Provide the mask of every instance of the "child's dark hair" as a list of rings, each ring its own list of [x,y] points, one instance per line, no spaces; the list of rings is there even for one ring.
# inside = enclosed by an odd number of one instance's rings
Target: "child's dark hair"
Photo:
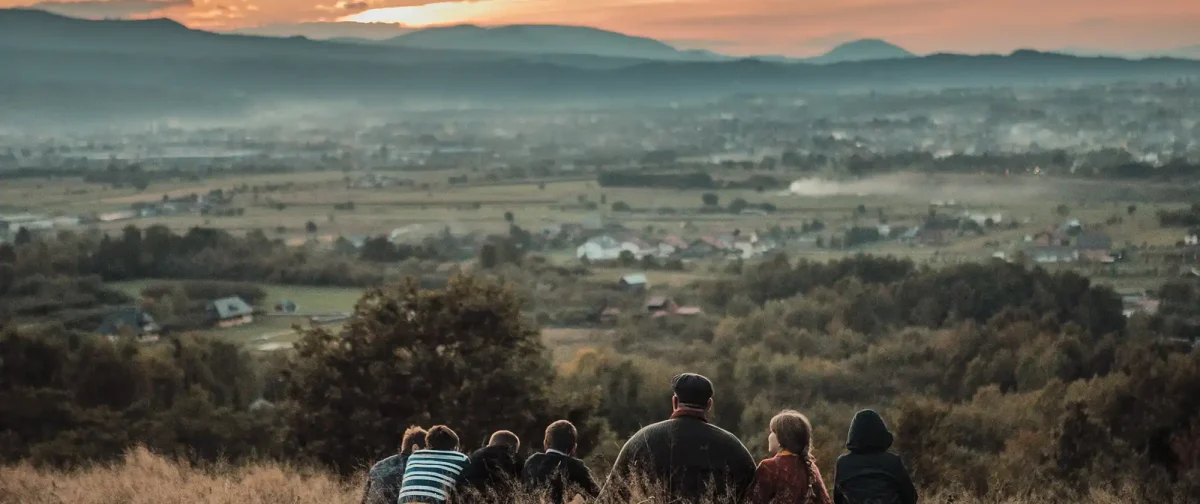
[[[559,420],[550,424],[545,430],[544,445],[546,449],[552,449],[566,453],[571,453],[575,448],[577,441],[577,429],[570,421],[564,420]]]
[[[427,447],[434,450],[450,451],[458,449],[459,444],[459,438],[453,430],[444,425],[438,425],[430,428],[425,438]]]

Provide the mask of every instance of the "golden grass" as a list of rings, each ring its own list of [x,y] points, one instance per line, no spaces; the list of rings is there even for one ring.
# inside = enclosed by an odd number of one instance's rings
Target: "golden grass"
[[[237,467],[219,467],[201,470],[168,460],[141,448],[131,449],[120,462],[70,471],[40,469],[24,464],[0,468],[0,504],[203,504],[359,504],[361,497],[361,478],[342,480],[320,472],[274,463],[263,463]],[[923,497],[921,502],[933,504],[1048,504],[1066,502],[1061,498],[1030,496],[982,498],[948,493]],[[1110,491],[1095,490],[1068,501],[1079,504],[1123,504],[1136,502],[1130,490]],[[538,500],[532,495],[517,495],[512,502],[534,504]]]
[[[360,503],[360,487],[339,481],[326,475],[273,464],[259,464],[236,469],[196,470],[155,455],[144,449],[133,449],[118,463],[69,472],[41,470],[25,465],[0,468],[0,502],[28,504],[176,504],[336,504]]]

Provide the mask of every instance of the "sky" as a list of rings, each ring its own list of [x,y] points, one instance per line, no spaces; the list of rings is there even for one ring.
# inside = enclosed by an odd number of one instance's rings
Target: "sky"
[[[882,38],[916,52],[1006,53],[1019,48],[1050,50],[1069,48],[1130,52],[1200,45],[1200,0],[677,0],[101,0],[0,0],[0,7],[33,7],[81,17],[139,18],[168,17],[194,28],[225,31],[265,25],[285,30],[335,21],[393,23],[411,27],[468,23],[486,25],[533,23],[584,25],[662,40],[684,48],[703,48],[731,54],[779,54],[801,56],[820,53],[840,43],[861,38]],[[386,34],[392,25],[337,25]]]

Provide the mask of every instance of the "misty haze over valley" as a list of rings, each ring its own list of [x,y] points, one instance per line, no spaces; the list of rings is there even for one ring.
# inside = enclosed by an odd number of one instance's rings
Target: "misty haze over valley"
[[[300,504],[649,504],[1056,504],[1185,504],[1200,496],[1200,30],[1200,7],[1182,0],[1146,2],[920,1],[525,0],[309,2],[285,0],[0,0],[0,503],[285,502]]]

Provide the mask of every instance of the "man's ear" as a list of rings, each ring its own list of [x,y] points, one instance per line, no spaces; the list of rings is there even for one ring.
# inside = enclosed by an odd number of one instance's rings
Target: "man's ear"
[[[672,410],[677,409],[679,408],[678,401],[678,397],[674,395],[672,397]]]
[[[713,399],[711,398],[709,398],[707,402],[707,410],[711,410],[713,406]]]

